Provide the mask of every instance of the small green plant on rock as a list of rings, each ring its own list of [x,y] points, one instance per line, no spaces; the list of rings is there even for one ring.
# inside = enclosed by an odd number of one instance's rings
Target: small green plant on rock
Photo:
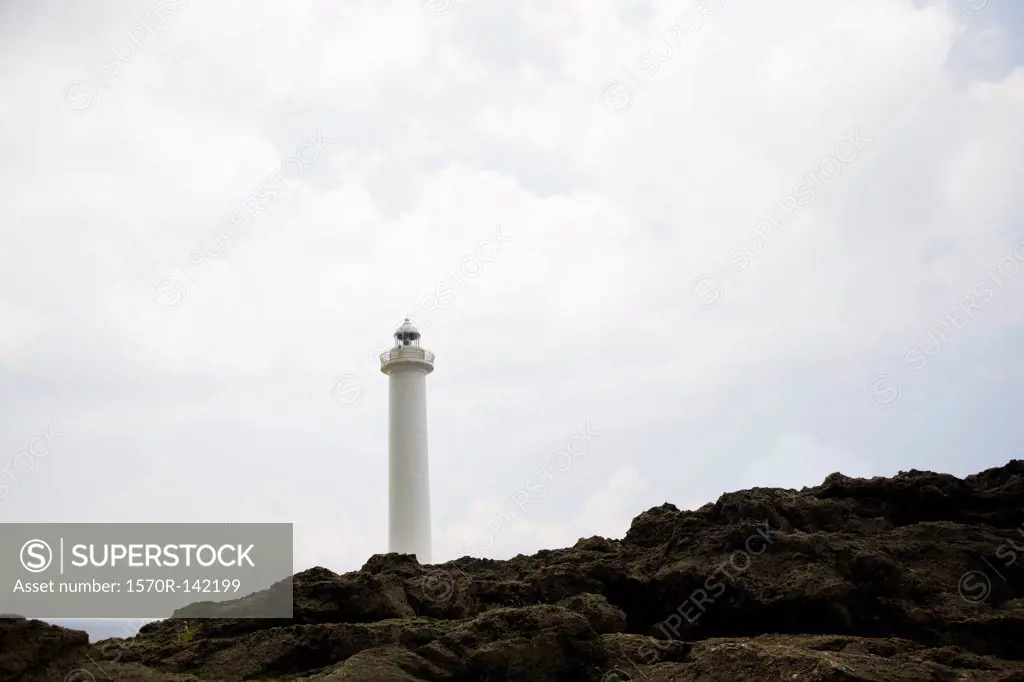
[[[179,642],[183,643],[187,643],[193,640],[196,634],[196,630],[192,628],[186,623],[184,630],[180,633],[179,638]]]

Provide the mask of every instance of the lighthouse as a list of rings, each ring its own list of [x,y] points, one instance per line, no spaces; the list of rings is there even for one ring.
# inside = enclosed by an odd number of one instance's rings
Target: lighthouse
[[[420,332],[408,317],[394,333],[394,347],[381,354],[381,371],[389,377],[389,552],[414,554],[420,564],[431,564],[431,534],[427,432],[426,376],[433,371],[434,354],[420,346]]]

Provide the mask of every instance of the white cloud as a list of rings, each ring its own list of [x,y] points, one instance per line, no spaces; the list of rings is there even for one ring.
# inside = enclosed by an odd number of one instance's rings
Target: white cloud
[[[544,497],[519,505],[509,499],[499,500],[495,497],[474,499],[466,522],[457,523],[445,529],[434,545],[445,560],[464,554],[497,558],[509,558],[518,554],[531,554],[541,548],[549,549],[572,546],[579,539],[596,535],[617,538],[624,536],[633,518],[640,512],[635,505],[650,484],[630,465],[624,465],[615,469],[606,481],[589,495],[578,509],[559,513],[557,520],[545,520],[544,513],[530,510],[531,503],[544,509]],[[557,495],[559,485],[555,479],[551,496]]]
[[[761,455],[756,454],[741,476],[736,489],[759,487],[799,488],[820,485],[828,475],[837,472],[855,478],[870,478],[876,475],[891,475],[895,472],[877,470],[875,466],[852,453],[823,445],[810,436],[798,433],[785,434],[770,450]]]
[[[434,293],[499,225],[513,240],[423,323],[425,345],[438,353],[437,370],[428,380],[437,554],[455,550],[533,472],[543,451],[590,416],[613,437],[572,484],[551,490],[536,513],[508,526],[503,552],[525,551],[599,533],[618,534],[645,507],[665,501],[691,507],[746,485],[812,485],[836,468],[850,474],[898,467],[956,425],[940,402],[879,416],[867,399],[868,381],[925,334],[1020,239],[1024,68],[1006,61],[999,78],[961,77],[954,53],[966,41],[990,44],[952,3],[903,0],[790,0],[782,7],[750,0],[728,0],[649,75],[637,63],[686,12],[686,3],[540,3],[457,2],[446,15],[430,17],[418,3],[306,2],[277,6],[189,3],[114,76],[100,63],[152,6],[139,2],[72,14],[9,9],[0,37],[3,148],[0,361],[5,445],[15,453],[30,423],[68,423],[67,447],[3,500],[5,520],[67,518],[216,520],[248,517],[296,522],[297,560],[354,568],[385,547],[386,385],[373,356],[401,319]],[[189,260],[297,146],[319,129],[335,142],[257,221],[198,273]],[[975,352],[970,377],[1017,375],[1012,339],[1019,331],[1022,289],[1016,277],[954,346],[988,338],[1000,351]],[[758,247],[752,233],[843,140],[858,129],[872,141],[784,228],[773,228],[743,271],[729,260],[732,249]],[[91,110],[68,112],[64,89],[92,71],[106,77]],[[363,402],[346,411],[330,398],[337,375],[362,372],[368,365]],[[601,88],[616,78],[630,83],[632,107],[614,115],[601,106]],[[177,276],[187,288],[181,307],[164,311],[152,299],[156,282]],[[721,302],[706,310],[693,304],[693,280],[710,272],[723,286]],[[827,445],[809,439],[808,417],[836,424]],[[922,371],[959,389],[960,378],[937,365]],[[974,450],[943,455],[944,466],[977,461]],[[1014,426],[988,429],[1011,439]],[[1023,26],[999,28],[1019,40]]]

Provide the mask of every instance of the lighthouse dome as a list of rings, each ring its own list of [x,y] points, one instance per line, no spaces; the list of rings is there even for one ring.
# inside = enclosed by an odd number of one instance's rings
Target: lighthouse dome
[[[398,328],[394,334],[414,334],[418,337],[419,335],[419,331],[409,318],[405,318],[402,324]]]
[[[408,346],[419,346],[419,340],[421,336],[419,331],[409,318],[405,318],[403,322],[394,333],[395,343],[395,347]]]

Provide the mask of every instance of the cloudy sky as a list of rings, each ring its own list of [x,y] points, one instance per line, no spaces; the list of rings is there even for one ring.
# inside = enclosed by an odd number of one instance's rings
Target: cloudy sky
[[[612,1],[378,0],[254,2],[162,0],[114,3],[0,2],[0,230],[0,497],[0,521],[293,522],[296,566],[352,570],[386,547],[387,385],[377,357],[404,316],[412,316],[437,359],[428,387],[435,560],[466,554],[503,558],[598,535],[621,537],[635,514],[666,501],[691,509],[745,486],[812,486],[834,471],[869,477],[918,467],[963,475],[1019,457],[1024,282],[1024,4],[1010,0],[616,0]]]

